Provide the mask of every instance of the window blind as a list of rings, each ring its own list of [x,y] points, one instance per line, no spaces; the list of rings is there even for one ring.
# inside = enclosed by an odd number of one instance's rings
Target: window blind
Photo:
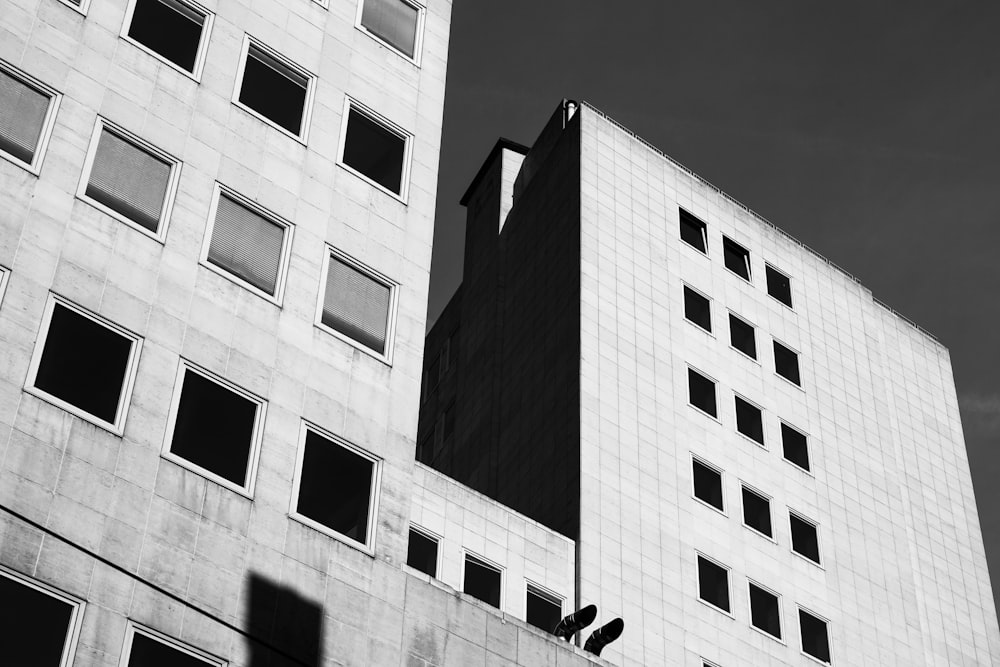
[[[154,232],[158,230],[162,210],[164,206],[171,170],[171,165],[111,132],[105,129],[101,133],[86,192],[88,196]]]
[[[381,354],[385,354],[390,297],[390,288],[331,255],[329,262],[322,318],[324,324]]]
[[[37,149],[51,98],[7,73],[0,70],[0,149],[18,159],[30,164]]]
[[[416,34],[419,12],[417,8],[401,0],[364,0],[361,23],[366,29],[412,58],[415,52]]]
[[[280,263],[285,229],[224,195],[220,195],[208,255],[209,261],[227,270],[269,294],[275,294]]]

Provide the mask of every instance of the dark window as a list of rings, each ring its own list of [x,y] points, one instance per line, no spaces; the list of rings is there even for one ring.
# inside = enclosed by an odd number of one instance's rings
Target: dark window
[[[64,649],[70,640],[70,626],[75,606],[0,572],[0,644],[3,648],[3,662],[7,665],[27,665],[43,667],[59,667]]]
[[[293,134],[299,136],[303,134],[303,122],[307,93],[310,81],[310,77],[265,52],[258,46],[251,44],[247,54],[242,82],[238,100],[243,104]]]
[[[699,598],[727,612],[730,610],[728,570],[701,556],[698,556]]]
[[[167,197],[173,165],[112,131],[105,126],[100,134],[85,193],[90,198],[154,233],[158,232]]]
[[[495,567],[467,554],[465,558],[465,569],[464,592],[497,608],[500,608],[501,578],[501,571]]]
[[[332,254],[329,258],[321,323],[381,354],[385,354],[391,296],[391,287]]]
[[[119,406],[129,370],[129,362],[135,341],[59,303],[55,303],[34,382],[35,387],[105,422],[115,425],[119,412]]]
[[[689,320],[707,331],[712,332],[711,323],[710,300],[685,285],[683,289],[684,297],[685,317]]]
[[[715,383],[711,380],[692,369],[688,369],[689,389],[689,400],[691,404],[714,417],[717,417],[717,410],[715,388]]]
[[[409,537],[407,559],[407,565],[435,578],[437,573],[438,547],[438,541],[411,527],[409,531]]]
[[[0,150],[25,163],[31,164],[38,149],[52,97],[0,68]]]
[[[768,294],[789,307],[792,307],[792,298],[789,277],[773,268],[769,265],[765,265],[767,288]]]
[[[199,46],[206,17],[205,14],[178,0],[136,0],[133,16],[127,35],[186,71],[193,73],[197,59]]]
[[[406,145],[406,138],[388,128],[383,124],[352,106],[349,110],[346,134],[343,143],[343,163],[390,191],[398,195],[402,193],[402,178]]]
[[[798,466],[804,470],[809,471],[810,467],[809,457],[806,436],[800,432],[783,423],[781,423],[781,429],[784,458]]]
[[[731,345],[735,348],[753,359],[757,359],[754,327],[731,313],[729,316],[729,325],[731,337]]]
[[[368,540],[368,525],[375,470],[375,462],[311,430],[307,430],[302,461],[296,510],[301,515],[362,544],[366,544]]]
[[[775,340],[773,344],[774,349],[775,365],[775,369],[778,374],[797,385],[801,385],[798,358],[798,354]]]
[[[680,229],[680,235],[682,240],[697,249],[703,253],[707,253],[707,227],[705,223],[688,212],[683,209],[679,209]]]
[[[744,486],[742,489],[743,511],[743,520],[746,525],[769,537],[773,537],[770,510],[770,501],[765,497],[755,492]]]
[[[742,434],[761,444],[764,444],[764,436],[762,414],[760,409],[742,398],[735,396],[735,405],[737,430]]]
[[[778,597],[766,590],[750,582],[749,586],[751,613],[751,622],[753,626],[781,640],[781,631],[779,605]]]
[[[272,295],[276,292],[283,251],[285,228],[224,194],[220,194],[207,257],[210,262],[219,266],[262,291]]]
[[[213,665],[218,663],[203,660],[188,652],[142,633],[133,632],[129,656],[128,667],[203,667],[207,664]]]
[[[724,511],[722,477],[719,471],[702,463],[696,459],[693,459],[693,469],[694,491],[696,497],[721,511]]]
[[[526,614],[526,622],[546,632],[552,632],[560,621],[562,617],[562,609],[561,602],[552,596],[529,585],[528,584],[526,602],[527,607]]]
[[[725,266],[731,271],[748,281],[750,280],[750,256],[748,250],[727,237],[723,237],[724,261]]]
[[[259,404],[187,367],[183,375],[181,391],[170,448],[170,452],[238,486],[246,486]]]
[[[817,563],[820,563],[817,528],[815,524],[805,520],[793,513],[790,513],[790,521],[792,550],[801,555]]]
[[[830,663],[831,659],[827,626],[826,622],[799,608],[799,621],[801,633],[802,649],[805,653],[825,663]]]
[[[419,14],[419,9],[409,3],[402,0],[364,0],[361,20],[361,24],[370,32],[411,58],[415,57],[415,52]]]

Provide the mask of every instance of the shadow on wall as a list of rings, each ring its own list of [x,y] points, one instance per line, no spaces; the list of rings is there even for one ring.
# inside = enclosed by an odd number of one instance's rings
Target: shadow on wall
[[[319,665],[322,660],[322,606],[303,597],[290,588],[278,585],[254,572],[248,580],[249,594],[247,629],[254,639],[247,639],[251,654],[250,667],[298,667]]]

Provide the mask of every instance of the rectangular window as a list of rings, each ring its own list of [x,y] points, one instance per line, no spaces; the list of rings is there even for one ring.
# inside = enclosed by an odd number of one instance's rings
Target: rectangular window
[[[387,363],[391,363],[392,335],[396,304],[397,284],[333,248],[328,247],[328,255],[323,278],[324,289],[321,293],[322,301],[318,309],[319,319],[318,323],[342,339],[375,355]]]
[[[369,109],[352,100],[348,99],[345,105],[339,163],[364,179],[405,202],[408,177],[411,135]]]
[[[99,117],[85,164],[78,195],[111,216],[159,240],[163,240],[181,165],[176,159]]]
[[[701,252],[707,254],[707,224],[682,208],[679,208],[680,232],[680,236],[683,241],[695,248]]]
[[[714,467],[695,458],[692,459],[693,467],[693,481],[695,497],[720,511],[724,511],[722,473]]]
[[[125,647],[120,665],[124,667],[203,667],[207,665],[222,667],[227,664],[224,660],[217,658],[178,640],[177,640],[128,620],[126,634]]]
[[[88,421],[122,435],[142,342],[139,336],[107,320],[51,294],[43,315],[40,335],[31,360],[26,387],[34,394]]]
[[[768,264],[765,264],[767,291],[769,295],[790,308],[792,307],[792,298],[789,277]]]
[[[789,515],[791,539],[791,547],[793,551],[820,565],[820,559],[818,539],[818,532],[816,524],[795,513],[790,511]]]
[[[244,42],[233,102],[263,120],[303,142],[307,139],[308,130],[315,85],[315,76],[247,35]]]
[[[781,627],[779,597],[772,592],[752,582],[749,582],[749,596],[752,626],[780,640],[782,636]]]
[[[178,375],[165,442],[164,456],[242,494],[252,496],[266,405],[264,400],[204,370],[182,361]]]
[[[355,446],[313,425],[304,424],[301,444],[299,450],[293,492],[292,515],[318,530],[339,538],[343,537],[368,549],[372,549],[377,511],[377,494],[380,465],[377,458]]]
[[[750,260],[750,255],[748,250],[734,241],[724,236],[723,239],[724,261],[726,268],[738,275],[745,280],[750,281],[751,277]]]
[[[0,155],[25,168],[37,176],[52,129],[61,95],[50,87],[0,60]]]
[[[699,554],[697,558],[698,576],[698,594],[700,599],[730,614],[729,569],[715,562],[704,557]]]
[[[55,589],[0,566],[0,644],[3,648],[3,662],[7,665],[28,665],[42,667],[68,667],[73,664],[76,645],[79,634],[84,603]]]
[[[499,609],[501,608],[502,572],[501,568],[475,556],[466,553],[464,564],[464,580],[463,591],[471,596]]]
[[[200,79],[214,14],[190,0],[130,0],[123,25],[122,36],[177,69],[192,76],[196,80]]]
[[[799,607],[798,613],[801,636],[802,651],[808,655],[828,665],[831,661],[829,634],[826,621]]]
[[[432,577],[437,577],[439,543],[439,539],[430,535],[424,531],[411,526],[409,530],[409,536],[407,558],[407,565]]]
[[[739,396],[735,396],[735,407],[737,428],[738,432],[750,438],[759,444],[764,445],[764,436],[762,412],[760,408]]]
[[[546,632],[551,633],[562,618],[562,599],[555,595],[529,582],[526,588],[526,622]]]
[[[693,406],[712,416],[717,418],[716,386],[714,381],[689,367],[688,371],[689,393],[689,402]]]
[[[782,422],[781,427],[783,453],[783,457],[790,462],[806,471],[810,471],[810,463],[806,436],[797,430]]]
[[[358,21],[357,25],[365,31],[411,60],[417,62],[422,19],[424,10],[421,6],[406,0],[363,0],[360,4]]]
[[[730,312],[729,317],[729,325],[731,337],[731,346],[752,359],[757,360],[755,336],[755,330],[753,326]]]
[[[797,353],[791,349],[775,340],[773,344],[775,363],[775,370],[777,374],[798,386],[801,386],[798,357]]]
[[[292,234],[292,225],[247,199],[224,187],[217,186],[212,208],[214,212],[210,217],[206,232],[206,240],[201,259],[212,268],[220,268],[223,275],[233,278],[253,291],[280,304]]]
[[[708,332],[712,332],[711,321],[711,315],[710,300],[698,292],[685,285],[683,288],[685,318]]]
[[[743,521],[746,526],[768,537],[773,538],[769,498],[753,490],[746,486],[742,486]]]

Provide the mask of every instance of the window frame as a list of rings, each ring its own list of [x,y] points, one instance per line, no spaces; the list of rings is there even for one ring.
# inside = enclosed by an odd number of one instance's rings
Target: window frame
[[[72,9],[85,17],[87,16],[87,12],[89,9],[90,0],[81,0],[79,5],[74,4],[68,0],[57,0],[62,4]]]
[[[566,609],[565,604],[567,598],[558,594],[550,589],[532,580],[525,577],[524,598],[524,622],[528,625],[543,632],[546,631],[528,622],[527,618],[528,600],[529,593],[532,593],[538,597],[544,599],[553,604],[558,604],[560,620],[565,616]]]
[[[228,661],[208,653],[187,643],[155,630],[148,626],[139,623],[130,618],[127,621],[123,646],[119,662],[119,667],[128,667],[135,634],[139,634],[193,657],[215,667],[227,667]]]
[[[180,357],[174,383],[168,415],[167,424],[161,449],[161,458],[167,460],[249,499],[253,500],[267,408],[267,400],[227,380],[221,376],[187,359]],[[170,450],[175,430],[177,415],[184,384],[183,382],[187,372],[193,372],[254,403],[257,407],[248,456],[245,486],[241,486],[175,453]]]
[[[3,265],[0,265],[0,307],[2,305],[11,272],[12,271]]]
[[[355,27],[359,30],[417,67],[421,67],[421,57],[423,45],[423,38],[427,9],[424,4],[411,0],[398,0],[418,10],[417,23],[415,28],[414,55],[411,57],[366,28],[362,23],[363,10],[366,0],[359,0],[355,21]],[[328,2],[328,0],[318,0],[316,1]]]
[[[160,149],[117,124],[99,115],[96,120],[76,193],[76,197],[122,223],[164,245],[164,243],[176,196],[181,171],[183,164],[179,159]],[[151,231],[135,221],[88,196],[86,192],[101,135],[105,128],[122,140],[170,165],[170,173],[156,232]]]
[[[48,595],[70,606],[71,610],[63,644],[59,667],[70,667],[74,664],[80,636],[82,629],[84,613],[87,605],[86,601],[63,591],[51,585],[4,565],[0,563],[0,577],[6,577],[16,582],[43,594]]]
[[[368,106],[349,96],[345,96],[344,106],[341,120],[340,137],[336,160],[336,164],[380,191],[407,205],[409,191],[414,135]],[[344,162],[344,154],[351,109],[356,111],[384,129],[404,140],[403,162],[401,172],[400,193],[394,192]]]
[[[0,157],[24,169],[35,176],[39,176],[43,160],[47,150],[55,124],[57,114],[63,95],[54,88],[3,59],[0,59],[0,71],[30,88],[34,88],[38,92],[49,96],[49,102],[32,159],[30,163],[26,162],[0,149]]]
[[[437,534],[424,527],[412,522],[409,523],[409,529],[420,534],[426,538],[435,542],[437,546],[435,561],[435,574],[430,576],[435,579],[440,580],[439,576],[441,572],[442,558],[442,551],[441,547],[443,542],[443,536]],[[405,563],[408,568],[421,572],[407,563]]]
[[[721,419],[719,415],[719,400],[718,381],[689,364],[685,364],[685,383],[687,386],[686,395],[687,393],[687,405],[695,409],[701,414],[706,416],[721,424]],[[690,371],[711,382],[713,386],[715,408],[716,414],[713,415],[691,402],[691,394]]]
[[[102,428],[118,436],[123,436],[129,408],[138,370],[138,364],[144,337],[54,293],[50,292],[47,298],[25,381],[24,390],[30,394],[98,427]],[[48,339],[51,321],[56,305],[59,305],[106,328],[132,341],[114,422],[108,422],[36,386],[37,374],[43,353]]]
[[[804,656],[817,663],[823,665],[832,665],[834,661],[833,658],[833,643],[830,630],[831,620],[826,617],[816,613],[807,607],[800,604],[796,604],[797,615],[796,615],[799,628],[799,643],[800,653]],[[830,656],[830,661],[824,661],[804,651],[802,632],[801,619],[802,612],[825,624],[827,639],[827,643]]]
[[[704,256],[709,256],[709,248],[707,222],[695,215],[688,209],[678,205],[678,232],[680,240],[685,244],[694,249]],[[702,241],[704,245],[704,250],[686,241],[680,233],[680,227],[683,214],[686,214],[701,224],[701,230]]]
[[[196,13],[204,16],[201,35],[198,43],[193,70],[189,71],[178,65],[132,37],[128,35],[133,19],[136,6],[141,0],[128,0],[127,6],[119,36],[124,40],[196,82],[200,83],[207,57],[207,53],[211,32],[214,22],[215,14],[194,0],[170,0],[184,6]]]
[[[749,625],[751,629],[767,637],[784,645],[787,645],[786,637],[786,632],[782,607],[782,595],[773,589],[760,583],[757,581],[748,577],[747,580],[747,604]],[[751,587],[755,587],[775,597],[778,614],[778,623],[780,636],[776,636],[765,630],[753,624],[753,609],[751,593]]]
[[[318,77],[248,33],[244,33],[231,102],[237,107],[276,130],[302,144],[307,146],[311,123]],[[244,82],[247,59],[251,48],[255,48],[294,74],[307,79],[306,92],[303,102],[302,118],[298,135],[292,132],[243,103],[239,99]]]
[[[729,347],[759,366],[761,365],[759,357],[759,353],[756,334],[759,328],[746,318],[737,314],[731,310],[728,311],[727,326],[729,333]],[[732,320],[734,319],[739,321],[752,329],[754,340],[754,351],[756,356],[751,356],[733,344],[733,337]]]
[[[765,290],[770,298],[780,303],[790,310],[794,311],[791,283],[791,277],[783,271],[777,268],[769,262],[765,262]],[[789,286],[789,301],[793,303],[786,303],[771,293],[769,276],[769,272],[777,273],[787,279]]]
[[[732,583],[732,569],[719,561],[709,556],[700,550],[696,550],[695,566],[696,582],[696,599],[701,603],[716,611],[735,619],[734,606],[734,600]],[[698,560],[703,559],[711,564],[724,570],[726,574],[727,594],[730,609],[728,610],[722,608],[710,601],[702,597],[702,585]]]
[[[709,462],[703,458],[691,452],[692,465],[691,486],[691,495],[697,502],[719,513],[724,516],[728,517],[726,509],[727,505],[725,498],[725,473],[723,469]],[[722,508],[718,508],[707,501],[697,496],[695,483],[694,466],[696,464],[701,465],[706,468],[715,472],[719,475],[722,494]]]
[[[713,319],[712,298],[700,290],[686,282],[682,282],[682,295],[684,315],[685,320],[696,327],[703,332],[715,337],[713,323]],[[687,292],[691,292],[695,297],[699,297],[703,299],[707,302],[708,316],[708,328],[706,328],[699,323],[693,320],[688,316],[687,307]]]
[[[733,391],[734,400],[733,404],[734,408],[734,424],[737,434],[765,450],[768,450],[767,441],[768,443],[765,415],[765,411],[763,407],[740,393]],[[761,441],[757,440],[740,430],[739,423],[738,410],[737,406],[740,401],[756,409],[760,413]]]
[[[824,569],[822,554],[822,546],[820,536],[819,523],[811,519],[807,518],[804,514],[789,507],[788,512],[789,544],[790,551],[797,556],[815,566]],[[820,560],[815,560],[795,549],[792,528],[792,522],[793,518],[798,520],[812,527],[815,533],[817,549],[817,556]]]
[[[753,275],[750,249],[726,235],[723,235],[723,264],[725,269],[731,273],[738,276],[742,280],[747,283],[752,284]],[[725,261],[725,252],[727,242],[739,248],[745,253],[744,258],[745,267],[748,275],[745,277],[741,275],[727,265]]]
[[[775,521],[774,523],[772,506],[773,502],[773,497],[760,491],[758,488],[742,480],[740,481],[740,508],[741,506],[740,520],[742,525],[749,530],[773,543],[778,543],[775,534]],[[768,535],[755,527],[750,525],[746,521],[746,508],[744,496],[744,490],[766,501],[768,509],[768,519],[771,529],[772,535]]]
[[[493,607],[490,603],[484,601],[465,591],[466,567],[470,558],[485,568],[492,569],[498,572],[500,576],[499,593],[500,597],[499,604],[496,608],[500,611],[505,611],[506,605],[506,585],[505,568],[493,561],[463,547],[462,550],[462,563],[460,575],[460,579],[461,585],[460,592],[482,604]]]
[[[294,224],[227,186],[216,181],[209,211],[199,261],[200,265],[231,281],[279,307],[283,305],[284,290],[291,257],[291,249],[294,231]],[[274,294],[270,294],[224,268],[210,261],[208,257],[217,216],[219,201],[223,195],[283,229],[282,247],[280,254]]]
[[[774,367],[774,374],[789,384],[803,391],[802,378],[801,352],[791,346],[772,336],[772,359]],[[796,365],[799,381],[797,382],[787,377],[778,371],[777,356],[777,346],[781,346],[795,355]]]
[[[810,436],[803,430],[790,424],[787,420],[779,419],[779,424],[784,426],[793,431],[797,432],[805,438],[806,444],[806,454],[809,465],[809,468],[804,468],[797,463],[789,459],[785,455],[785,450],[784,437],[782,434],[782,459],[800,471],[810,476],[815,476],[812,470],[813,466],[813,459],[810,450],[809,444]]]

